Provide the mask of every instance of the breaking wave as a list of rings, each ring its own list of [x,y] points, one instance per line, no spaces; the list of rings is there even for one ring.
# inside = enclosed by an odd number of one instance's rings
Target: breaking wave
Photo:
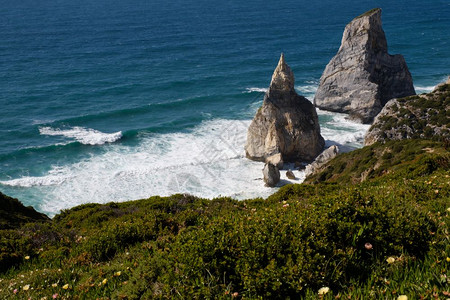
[[[40,127],[39,131],[41,135],[58,136],[63,136],[69,138],[74,139],[82,144],[89,145],[102,145],[106,143],[112,143],[122,138],[122,133],[121,131],[113,133],[104,133],[93,129],[81,127],[73,127],[66,129],[57,129],[49,127]]]

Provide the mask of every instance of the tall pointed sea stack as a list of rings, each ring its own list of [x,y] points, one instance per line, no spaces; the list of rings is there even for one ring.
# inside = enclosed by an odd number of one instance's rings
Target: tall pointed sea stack
[[[381,17],[381,9],[377,8],[369,11],[355,19],[346,26],[338,53],[330,61],[323,72],[317,92],[313,103],[321,109],[338,112],[349,113],[353,118],[358,119],[365,123],[371,123],[389,99],[415,95],[411,74],[402,55],[389,55],[385,34],[382,28]]]
[[[296,93],[294,87],[294,75],[290,68],[285,62],[283,54],[281,54],[280,60],[273,74],[270,86],[265,95],[262,107],[257,112],[249,128],[247,136],[247,142],[245,148],[247,157],[253,160],[264,161],[269,159],[272,163],[277,164],[281,161],[311,161],[323,150],[324,144],[324,140],[320,134],[320,129],[317,114],[315,109],[311,102]],[[276,158],[275,162],[272,160]]]

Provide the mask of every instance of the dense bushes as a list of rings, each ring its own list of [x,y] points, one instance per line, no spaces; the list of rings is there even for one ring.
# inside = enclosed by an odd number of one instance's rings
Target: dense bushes
[[[421,259],[427,251],[432,237],[430,233],[436,230],[435,224],[422,212],[409,203],[398,199],[386,206],[386,201],[369,196],[362,196],[358,190],[349,190],[329,198],[283,202],[266,209],[247,208],[245,212],[219,218],[208,224],[199,231],[193,231],[179,237],[171,247],[170,253],[176,267],[171,270],[168,286],[182,293],[192,293],[202,297],[217,297],[227,289],[238,292],[247,297],[261,296],[265,298],[284,298],[288,296],[297,297],[309,288],[318,289],[326,284],[336,290],[344,288],[350,279],[362,281],[368,277],[379,259],[383,260],[390,255],[399,256],[407,254]],[[365,247],[368,242],[371,246],[370,250]]]

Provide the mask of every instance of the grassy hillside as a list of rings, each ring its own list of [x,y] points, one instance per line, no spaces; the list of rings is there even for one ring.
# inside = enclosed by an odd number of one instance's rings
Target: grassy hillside
[[[448,229],[450,220],[449,153],[442,143],[417,140],[413,142],[392,142],[385,145],[379,144],[339,156],[325,172],[309,180],[317,183],[285,186],[266,200],[258,199],[238,201],[227,198],[207,200],[185,195],[176,195],[164,198],[158,197],[123,203],[87,204],[64,211],[49,222],[27,223],[19,228],[0,230],[0,299],[39,299],[96,299],[202,298],[237,299],[273,298],[342,299],[392,299],[404,294],[411,299],[445,299],[449,294],[450,247]],[[318,291],[324,287],[329,288],[327,293],[319,296]],[[363,168],[371,171],[361,180]]]

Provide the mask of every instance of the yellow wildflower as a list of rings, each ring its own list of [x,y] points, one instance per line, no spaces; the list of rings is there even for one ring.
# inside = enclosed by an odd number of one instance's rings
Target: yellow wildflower
[[[446,260],[448,262],[450,262],[450,257],[447,257]]]
[[[107,282],[107,279],[105,279],[107,278],[103,279],[102,284],[104,284],[104,286]]]
[[[30,256],[25,256],[25,259],[28,260],[30,259]]]
[[[386,261],[387,261],[387,263],[391,264],[395,262],[395,258],[393,257],[388,257]]]
[[[66,284],[61,287],[64,289],[68,289],[69,288],[69,284]]]
[[[116,271],[114,275],[116,276],[120,276],[121,275],[121,271],[117,271],[117,273]]]
[[[318,292],[319,295],[324,295],[328,293],[330,289],[328,288],[330,287],[323,287],[319,289]]]
[[[53,282],[52,287],[57,287],[58,285],[58,283],[54,283]]]
[[[402,295],[398,296],[397,300],[408,300],[408,297],[405,295]]]
[[[30,285],[25,285],[23,288],[24,291],[28,291],[30,287]]]

